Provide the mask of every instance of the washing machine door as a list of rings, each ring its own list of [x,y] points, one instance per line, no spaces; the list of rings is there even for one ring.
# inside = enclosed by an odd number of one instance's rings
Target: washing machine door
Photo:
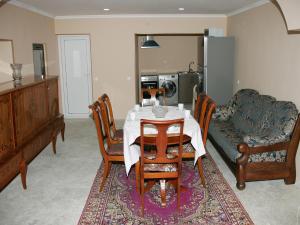
[[[161,87],[165,89],[166,97],[169,98],[173,97],[175,95],[176,91],[177,88],[175,83],[174,82],[169,80],[164,80],[161,86]]]

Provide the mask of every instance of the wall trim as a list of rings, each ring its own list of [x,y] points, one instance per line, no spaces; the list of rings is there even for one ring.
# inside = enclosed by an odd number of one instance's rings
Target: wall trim
[[[231,12],[227,14],[125,14],[103,15],[77,15],[59,16],[55,16],[47,12],[30,5],[26,3],[15,0],[11,0],[7,2],[7,3],[36,13],[47,17],[54,18],[55,20],[80,19],[96,19],[100,18],[101,19],[124,18],[225,18],[239,14],[271,2],[270,0],[262,0],[258,2],[254,3]]]
[[[60,16],[55,16],[56,21],[57,20],[76,19],[95,19],[99,18],[103,19],[120,18],[224,18],[228,17],[224,14],[117,14],[113,15],[80,15]]]
[[[231,12],[227,14],[228,17],[236,15],[247,11],[258,7],[271,2],[269,1],[271,0],[262,0],[258,2],[257,2],[241,8],[237,10]]]
[[[54,18],[54,15],[52,15],[44,11],[37,8],[26,3],[21,2],[16,0],[11,0],[7,2],[9,4],[25,9],[47,17]]]

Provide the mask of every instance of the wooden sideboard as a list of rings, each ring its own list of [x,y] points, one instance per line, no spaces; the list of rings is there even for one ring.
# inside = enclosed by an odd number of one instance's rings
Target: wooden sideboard
[[[53,146],[53,152],[56,153],[56,140],[57,136],[60,132],[64,141],[64,135],[65,125],[63,115],[59,113],[58,90],[58,76],[48,76],[44,79],[31,76],[23,79],[21,84],[16,85],[13,81],[0,83],[0,191],[17,175],[21,172],[21,177],[23,188],[26,189],[26,182],[27,166],[32,159],[37,155],[52,141]]]

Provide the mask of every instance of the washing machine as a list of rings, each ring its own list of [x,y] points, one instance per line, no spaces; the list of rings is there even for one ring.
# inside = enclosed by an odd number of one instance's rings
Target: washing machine
[[[158,79],[159,77],[159,86],[160,88],[164,88],[166,92],[165,94],[166,96],[166,104],[169,105],[177,105],[178,103],[178,74],[174,73],[170,73],[166,74],[159,74]]]

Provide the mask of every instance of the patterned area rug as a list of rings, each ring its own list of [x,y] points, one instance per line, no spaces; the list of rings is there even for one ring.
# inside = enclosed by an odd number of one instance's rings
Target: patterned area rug
[[[144,217],[141,217],[141,207],[140,198],[135,189],[135,176],[134,169],[132,169],[129,176],[126,176],[124,165],[113,165],[103,191],[99,193],[99,188],[103,171],[102,167],[98,171],[82,214],[78,223],[80,225],[120,224],[133,225],[142,225],[175,224],[228,225],[239,224],[244,225],[253,223],[238,199],[216,166],[209,154],[203,159],[204,169],[207,185],[206,189],[201,185],[198,173],[197,167],[194,169],[192,161],[184,161],[182,181],[183,185],[187,187],[187,191],[181,193],[181,208],[178,214],[177,207],[176,194],[172,186],[168,186],[167,191],[167,206],[162,208],[159,187],[157,183],[145,196],[145,212]]]

